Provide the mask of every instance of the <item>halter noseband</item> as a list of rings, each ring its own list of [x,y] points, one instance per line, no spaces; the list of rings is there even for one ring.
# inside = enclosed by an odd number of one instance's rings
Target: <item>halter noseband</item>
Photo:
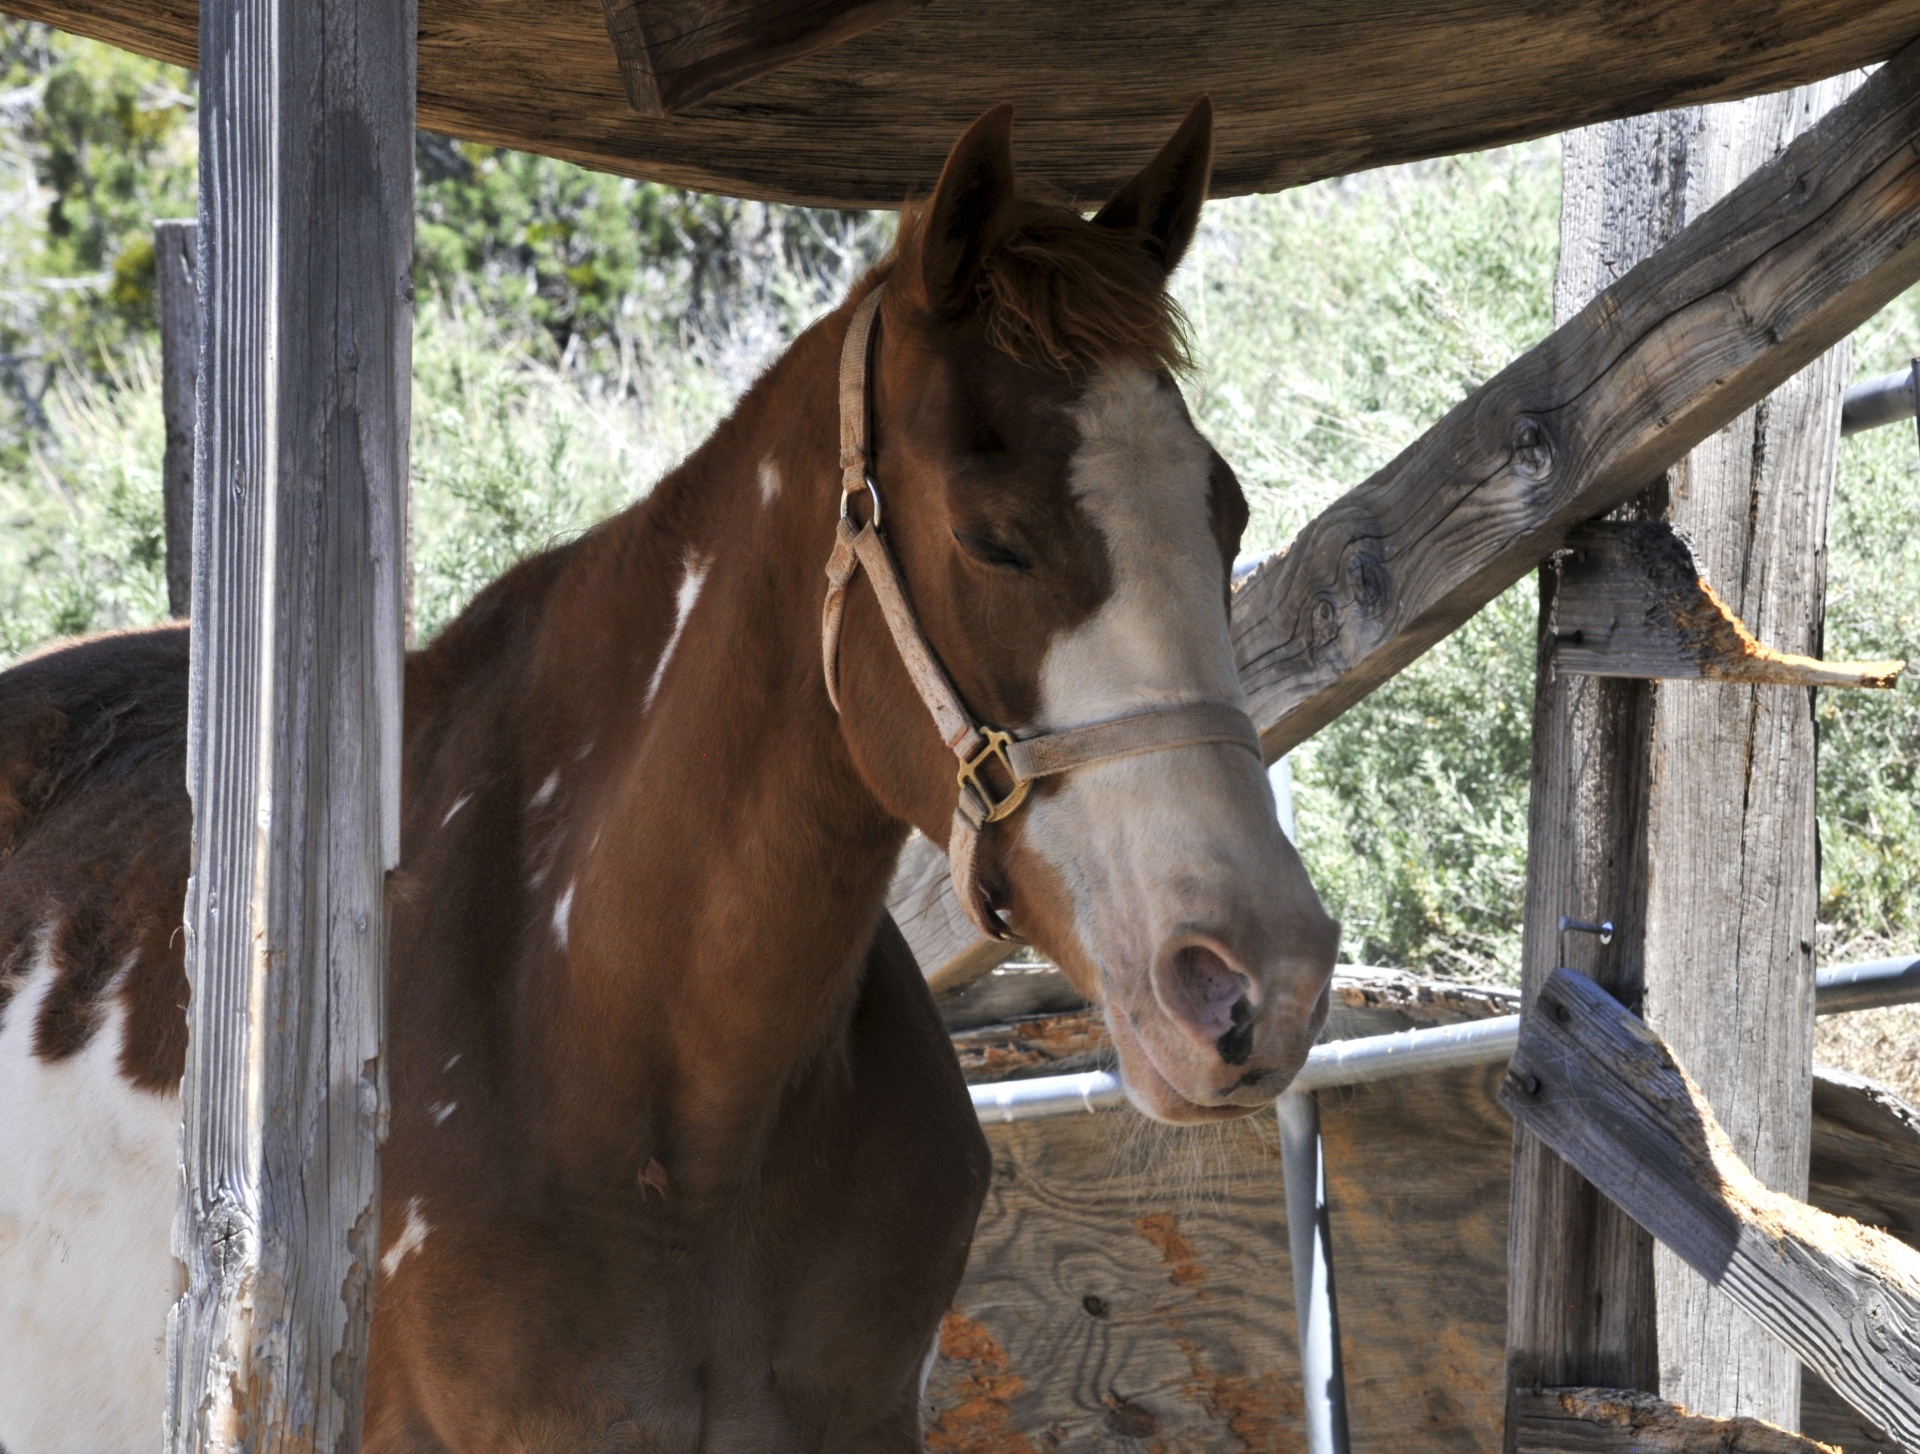
[[[884,285],[875,287],[854,312],[842,350],[839,378],[839,432],[843,495],[835,543],[826,567],[828,585],[823,616],[823,663],[828,696],[838,712],[837,652],[847,589],[855,573],[864,565],[899,655],[944,742],[957,758],[958,798],[947,848],[954,887],[971,920],[985,935],[1002,941],[1016,938],[993,907],[978,874],[981,829],[1013,814],[1025,801],[1033,780],[1091,763],[1205,742],[1239,744],[1260,757],[1259,736],[1250,718],[1236,706],[1219,702],[1186,703],[1151,709],[1093,725],[1020,739],[974,721],[920,628],[880,528],[881,506],[868,443],[868,384],[873,328]],[[862,523],[851,514],[850,501],[864,489],[871,497],[871,519]],[[991,763],[1009,786],[1002,792],[985,774]]]

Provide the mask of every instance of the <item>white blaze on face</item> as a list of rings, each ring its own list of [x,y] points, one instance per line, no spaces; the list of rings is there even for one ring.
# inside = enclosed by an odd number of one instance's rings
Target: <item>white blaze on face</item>
[[[1244,706],[1224,605],[1225,568],[1212,525],[1208,447],[1186,416],[1173,387],[1136,368],[1113,368],[1096,379],[1076,409],[1083,441],[1071,464],[1074,497],[1101,533],[1109,563],[1111,595],[1088,621],[1053,642],[1043,662],[1040,682],[1041,728],[1058,731],[1173,703],[1208,701]],[[1137,1011],[1153,1003],[1146,977],[1156,953],[1171,936],[1196,930],[1222,935],[1246,929],[1247,904],[1271,883],[1281,845],[1269,783],[1257,758],[1238,747],[1210,743],[1078,767],[1032,804],[1025,840],[1059,873],[1073,899],[1078,942],[1110,990]]]

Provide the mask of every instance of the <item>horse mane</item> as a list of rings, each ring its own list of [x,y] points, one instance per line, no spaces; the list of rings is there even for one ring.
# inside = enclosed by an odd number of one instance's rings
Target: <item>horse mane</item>
[[[983,318],[987,337],[1000,351],[1029,366],[1071,373],[1109,363],[1129,363],[1153,371],[1183,372],[1191,367],[1187,319],[1165,287],[1165,276],[1142,231],[1097,225],[1064,204],[1028,194],[1014,202],[1014,216],[980,258],[975,305]],[[916,259],[926,210],[916,204],[903,211],[896,256]]]

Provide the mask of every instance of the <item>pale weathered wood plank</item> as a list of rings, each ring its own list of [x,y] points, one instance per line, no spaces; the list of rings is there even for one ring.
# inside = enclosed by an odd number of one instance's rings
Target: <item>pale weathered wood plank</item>
[[[1591,521],[1570,533],[1552,567],[1559,575],[1549,627],[1554,671],[1584,675],[1649,679],[1706,679],[1764,685],[1892,688],[1906,665],[1902,660],[1830,661],[1778,650],[1759,641],[1702,574],[1687,544],[1666,521]]]
[[[197,494],[188,766],[196,851],[188,892],[189,1045],[184,1084],[184,1181],[173,1238],[188,1284],[170,1319],[169,1449],[352,1452],[359,1446],[367,1337],[379,1254],[378,1148],[387,1121],[384,1043],[385,875],[398,859],[398,793],[410,334],[415,28],[413,0],[223,0],[206,6],[200,145],[205,347]]]
[[[1242,585],[1233,611],[1242,673],[1270,758],[1310,736],[1459,625],[1558,546],[1572,526],[1622,503],[1684,454],[1839,341],[1920,275],[1920,48],[1909,46],[1850,99],[1533,349],[1471,395],[1393,462],[1311,522],[1288,549]]]
[[[1649,1393],[1599,1388],[1547,1388],[1524,1393],[1515,1401],[1515,1445],[1520,1454],[1734,1454],[1838,1454],[1834,1448],[1757,1419],[1715,1419],[1696,1416]]]
[[[1521,1039],[1498,1096],[1509,1112],[1809,1365],[1853,1406],[1909,1447],[1920,1446],[1920,1254],[1884,1232],[1826,1213],[1762,1185],[1736,1154],[1699,1090],[1657,1037],[1602,989],[1575,972],[1554,973],[1523,1022]]]
[[[1546,8],[1528,1],[1261,0],[1231,5],[1112,0],[1092,10],[1081,0],[970,0],[935,5],[705,100],[683,115],[660,121],[632,111],[599,6],[490,0],[424,0],[421,9],[421,123],[450,135],[560,156],[602,169],[698,188],[820,205],[892,206],[931,187],[947,150],[967,123],[1001,100],[1017,104],[1022,171],[1091,202],[1106,197],[1151,155],[1200,91],[1210,91],[1217,111],[1216,196],[1271,190],[1390,163],[1497,145],[1616,117],[1779,89],[1887,58],[1920,30],[1920,0],[1674,0],[1622,14],[1618,0],[1572,0]],[[196,64],[193,0],[8,0],[7,9],[189,66]]]
[[[1647,817],[1646,1022],[1697,1075],[1697,1083],[1744,1164],[1773,1191],[1805,1200],[1810,1129],[1818,869],[1815,823],[1815,745],[1810,693],[1804,687],[1749,685],[1757,678],[1728,661],[1715,681],[1662,681],[1654,687]],[[1733,613],[1803,667],[1822,639],[1827,525],[1839,440],[1839,406],[1851,366],[1845,339],[1694,450],[1669,476],[1667,515]],[[1702,1415],[1757,1417],[1790,1429],[1801,1426],[1795,1358],[1668,1249],[1655,1248],[1654,1267],[1663,1396]],[[1771,163],[1853,90],[1860,77],[1844,75],[1800,90],[1704,110],[1685,121],[1669,203],[1679,222],[1702,215],[1756,167]]]
[[[200,338],[200,310],[197,277],[197,222],[190,220],[162,220],[154,228],[156,295],[162,358],[162,401],[165,435],[162,471],[163,523],[168,611],[175,618],[189,614],[192,576],[193,486],[196,404]]]
[[[1269,760],[1310,736],[1426,651],[1555,550],[1574,526],[1620,504],[1851,331],[1920,276],[1920,46],[1908,46],[1847,102],[1535,347],[1462,402],[1383,470],[1325,511],[1234,593],[1231,619],[1242,678]],[[909,870],[925,902],[892,904],[925,970],[945,983],[998,961],[970,936],[958,950],[946,930],[962,916],[932,901],[949,895],[921,861]],[[907,927],[921,917],[942,927],[931,939]]]
[[[1637,1003],[1643,986],[1644,825],[1651,690],[1645,681],[1593,679],[1555,672],[1551,628],[1563,577],[1542,572],[1537,634],[1522,968],[1523,1005],[1530,1005],[1556,965],[1573,964],[1629,1003]],[[1584,1384],[1658,1390],[1651,1238],[1533,1136],[1515,1127],[1509,1225],[1507,1387],[1510,1401],[1532,1387]],[[1589,129],[1563,137],[1560,251],[1554,286],[1555,323],[1565,325],[1596,295],[1669,240],[1676,223],[1650,197],[1621,195],[1630,180],[1651,191],[1661,179],[1646,172],[1668,156],[1667,113]],[[1558,929],[1565,916],[1615,925],[1611,941]],[[1515,1451],[1520,1427],[1518,1409],[1509,1406],[1504,1447]]]

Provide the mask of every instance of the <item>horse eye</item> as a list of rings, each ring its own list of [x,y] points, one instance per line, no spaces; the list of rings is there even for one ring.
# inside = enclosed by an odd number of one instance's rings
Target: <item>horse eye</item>
[[[995,567],[1025,571],[1032,570],[1032,561],[1023,554],[989,537],[954,530],[955,541],[971,556],[982,563]]]

